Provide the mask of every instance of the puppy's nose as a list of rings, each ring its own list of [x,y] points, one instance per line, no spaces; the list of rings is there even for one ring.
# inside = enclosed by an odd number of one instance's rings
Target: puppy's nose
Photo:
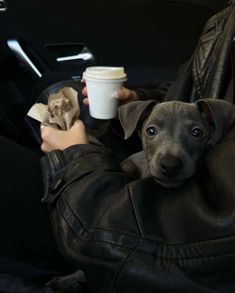
[[[170,177],[173,176],[175,176],[180,173],[183,167],[183,164],[181,159],[172,155],[166,155],[162,157],[160,161],[160,166],[162,173]]]

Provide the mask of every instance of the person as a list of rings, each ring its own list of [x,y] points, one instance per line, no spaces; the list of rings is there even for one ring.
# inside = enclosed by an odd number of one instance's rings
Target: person
[[[233,126],[224,137],[205,157],[203,168],[185,184],[174,190],[161,187],[151,177],[135,180],[124,173],[113,152],[104,146],[89,144],[83,122],[79,121],[66,133],[43,126],[41,132],[43,141],[42,150],[48,154],[42,160],[42,170],[44,175],[45,191],[43,202],[47,204],[56,241],[62,255],[78,268],[85,272],[89,288],[93,292],[234,292],[235,288],[234,278],[235,256],[235,223],[234,219],[235,203],[235,175],[234,171],[235,153],[235,130]],[[160,102],[175,99],[191,102],[201,98],[220,98],[234,103],[233,80],[228,59],[235,28],[234,2],[228,8],[211,18],[206,25],[194,54],[188,63],[182,68],[176,81],[163,97],[158,89],[150,90],[143,89],[133,90],[124,88],[118,93],[123,103],[140,99],[154,99]],[[82,91],[86,97],[86,87]],[[89,103],[86,98],[84,104]]]
[[[3,168],[1,194],[3,194],[0,207],[1,227],[2,235],[0,248],[2,255],[11,254],[22,245],[43,251],[49,247],[51,252],[55,249],[54,240],[67,263],[71,263],[72,269],[84,271],[90,292],[234,292],[235,242],[234,202],[235,180],[234,166],[235,158],[235,131],[233,127],[216,147],[206,155],[204,169],[183,186],[174,190],[161,188],[151,177],[134,181],[123,172],[118,161],[112,151],[101,145],[89,144],[85,127],[82,121],[77,121],[71,129],[65,132],[42,125],[41,132],[43,142],[41,148],[46,153],[41,162],[44,186],[42,191],[42,181],[39,163],[40,157],[0,136],[1,160]],[[185,78],[167,92],[167,100],[174,90],[177,99],[188,97],[193,100],[197,91],[191,87],[189,69],[192,65],[192,59],[181,73]],[[126,102],[138,99],[159,98],[158,94],[144,90],[134,91],[124,88],[120,93],[120,99]],[[206,88],[206,80],[200,89],[201,98],[210,90],[213,96],[223,92],[221,83]],[[226,23],[229,31],[235,27],[230,23],[235,20],[231,16]],[[47,205],[50,221],[40,202],[43,193],[43,205]],[[213,19],[218,24],[225,12]],[[217,50],[221,46],[208,46]],[[234,13],[234,9],[229,8],[228,13]],[[231,97],[229,90],[224,97]],[[6,266],[0,270],[6,274]],[[76,283],[76,275],[70,281]],[[203,71],[201,78],[207,74]],[[78,284],[80,280],[79,274],[77,278]],[[60,268],[64,266],[57,262]],[[50,276],[56,276],[54,271]],[[215,32],[221,33],[222,29]]]
[[[48,154],[42,160],[42,168],[45,180],[45,193],[43,201],[48,206],[55,238],[62,254],[76,267],[85,272],[90,292],[211,292],[211,287],[216,292],[233,292],[235,288],[234,277],[234,240],[235,224],[233,215],[235,207],[235,175],[234,171],[235,153],[235,130],[234,126],[225,138],[207,154],[203,169],[182,186],[174,190],[161,187],[151,177],[135,180],[125,174],[114,154],[104,146],[89,144],[83,121],[77,121],[71,129],[65,132],[45,126],[41,127],[42,141],[42,150]]]
[[[67,262],[61,255],[55,242],[48,213],[45,207],[41,202],[43,194],[43,188],[40,162],[42,155],[38,152],[32,151],[0,135],[0,153],[2,168],[0,190],[1,197],[0,202],[0,228],[1,232],[0,255],[0,291],[16,292],[21,291],[26,293],[35,292],[44,292],[49,293],[54,292],[53,288],[63,287],[64,292],[73,292],[73,279],[69,282],[65,279],[65,285],[61,284],[64,275],[69,274],[74,271],[76,267]],[[43,151],[50,152],[56,149],[64,150],[72,145],[79,144],[89,144],[84,125],[82,121],[77,121],[71,129],[66,132],[60,131],[50,127],[42,127],[41,131],[44,142],[41,147]],[[77,282],[76,289],[80,292],[84,292],[84,286]],[[45,138],[49,135],[49,141]],[[55,282],[52,277],[56,278]],[[8,278],[5,277],[7,273]]]
[[[63,150],[73,145],[80,144],[89,144],[87,135],[84,124],[81,120],[77,120],[71,128],[66,132],[62,132],[59,130],[51,127],[47,127],[42,124],[41,129],[42,143],[41,148],[43,152],[47,153],[57,149],[59,150]],[[139,99],[136,91],[129,89],[125,87],[122,87],[118,94],[119,104],[120,105],[134,101],[138,101]],[[83,100],[84,105],[89,105],[87,94],[87,90],[86,86],[83,87],[82,93],[85,98]]]
[[[0,153],[2,166],[6,166],[2,174],[0,215],[2,236],[0,247],[1,255],[4,259],[0,266],[0,272],[24,280],[23,284],[24,292],[32,292],[48,283],[53,287],[52,277],[62,276],[76,270],[85,272],[86,278],[86,292],[154,292],[159,291],[210,292],[212,285],[216,292],[233,292],[235,285],[233,281],[234,267],[234,222],[233,218],[235,193],[234,163],[234,128],[215,150],[207,155],[204,171],[194,178],[189,183],[174,191],[165,189],[159,186],[150,178],[134,181],[125,174],[120,167],[120,163],[112,152],[104,146],[89,144],[85,127],[82,121],[77,121],[69,131],[63,131],[42,125],[41,132],[43,141],[41,148],[47,154],[42,160],[45,192],[42,188],[42,182],[40,166],[40,156],[0,136]],[[9,268],[9,256],[15,255],[15,251],[22,253],[22,249],[44,262],[43,276],[35,274],[35,267],[29,267],[34,273],[28,274],[28,266],[19,272],[15,269],[16,263]],[[70,286],[76,284],[77,292],[84,292],[84,286],[79,285],[85,281],[81,274],[72,274],[71,279],[66,278],[66,292],[73,292]],[[0,280],[0,290],[9,286],[9,279]],[[40,202],[44,193],[43,201],[48,207],[50,221],[45,207]],[[35,288],[35,276],[41,277]],[[126,99],[121,97],[122,102],[126,102],[131,95],[126,95]],[[58,289],[59,279],[54,281]],[[132,91],[124,89],[121,93]],[[20,260],[22,266],[22,254]]]

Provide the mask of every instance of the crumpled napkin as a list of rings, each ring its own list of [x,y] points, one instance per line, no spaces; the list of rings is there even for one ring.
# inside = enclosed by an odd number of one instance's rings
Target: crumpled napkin
[[[75,120],[79,117],[80,113],[80,109],[78,101],[78,92],[70,87],[63,87],[59,92],[54,94],[50,94],[48,98],[48,104],[46,105],[42,103],[37,103],[32,106],[28,112],[27,115],[32,118],[42,123],[58,128],[62,130],[68,130],[73,124]]]

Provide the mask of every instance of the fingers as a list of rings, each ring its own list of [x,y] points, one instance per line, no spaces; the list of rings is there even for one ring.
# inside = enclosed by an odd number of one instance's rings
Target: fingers
[[[128,89],[124,87],[122,87],[119,91],[118,93],[120,104],[124,104],[132,101],[137,101],[138,99],[138,97],[135,91]]]
[[[81,120],[77,120],[74,124],[69,130],[65,131],[64,131],[43,125],[41,127],[41,135],[42,141],[41,150],[46,153],[50,152],[54,150],[63,150],[73,145],[80,144],[89,144],[88,140],[85,127],[82,121]]]
[[[42,143],[41,145],[41,149],[44,153],[48,153],[52,151],[53,151],[53,150],[52,146],[49,145],[45,143]]]
[[[85,128],[84,123],[80,120],[76,120],[73,125],[68,131],[73,131],[73,130],[81,132],[85,132]]]
[[[87,106],[89,105],[89,101],[88,98],[84,98],[86,99],[83,99],[83,104]]]
[[[47,153],[55,149],[53,146],[53,142],[54,138],[60,130],[52,128],[52,127],[47,126],[43,124],[42,123],[40,128],[42,141],[41,150],[46,153]]]
[[[74,124],[68,132],[70,135],[71,139],[71,143],[78,144],[87,144],[89,143],[87,135],[86,130],[84,123],[80,120],[76,120]]]
[[[82,89],[82,93],[84,97],[85,96],[86,98],[87,94],[87,87],[86,86]]]
[[[128,89],[124,87],[122,87],[118,92],[118,96],[120,101],[124,100],[129,99],[130,95],[130,92],[132,92]]]
[[[85,86],[82,90],[82,94],[85,98],[83,100],[83,104],[87,106],[89,105],[89,102],[87,96],[87,87]],[[83,83],[83,80],[82,81]]]
[[[124,104],[133,101],[137,101],[138,99],[138,97],[135,91],[129,89],[124,87],[122,87],[118,92],[117,94],[120,104]],[[82,93],[85,98],[83,100],[83,104],[87,106],[89,105],[89,101],[87,97],[87,87],[85,86],[82,91]]]

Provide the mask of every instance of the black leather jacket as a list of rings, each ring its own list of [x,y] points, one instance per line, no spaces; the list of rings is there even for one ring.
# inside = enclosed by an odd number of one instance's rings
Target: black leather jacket
[[[139,180],[134,180],[126,176],[112,152],[104,147],[91,145],[75,145],[63,151],[53,151],[42,159],[42,167],[46,192],[43,200],[48,206],[55,237],[61,252],[71,263],[85,272],[91,292],[211,292],[235,292],[235,126],[229,134],[206,155],[204,167],[196,175],[178,189],[165,189],[157,184],[151,177]],[[212,80],[208,77],[217,76],[218,72],[213,75],[209,74],[207,79],[214,97],[217,97],[218,82],[222,76]],[[213,57],[202,53],[200,63],[194,61],[199,67]],[[188,85],[184,88],[179,81],[177,93],[188,90]],[[227,51],[215,56],[214,62],[218,63]],[[234,25],[234,10],[231,5],[230,12],[233,17],[227,20]],[[201,85],[204,92],[210,92],[208,88]],[[191,88],[190,92],[196,92]]]
[[[159,90],[160,88],[151,90],[141,89],[137,90],[138,94],[143,100],[148,99],[169,100],[183,100],[188,102],[192,102],[199,99],[208,98],[213,98],[224,99],[231,103],[235,103],[235,63],[235,57],[231,55],[235,53],[235,1],[233,0],[228,7],[212,17],[207,23],[199,39],[197,46],[193,55],[187,64],[181,68],[176,80],[169,90],[166,95],[163,96]],[[232,42],[233,44],[233,51],[232,48]]]
[[[73,264],[85,272],[91,292],[231,292],[235,292],[235,127],[225,139],[208,153],[203,170],[181,187],[177,189],[165,189],[157,184],[151,177],[133,181],[124,174],[118,162],[109,150],[99,146],[87,145],[75,145],[62,152],[58,151],[51,152],[44,158],[42,163],[47,186],[44,201],[48,204],[53,228],[56,240],[62,254]]]

